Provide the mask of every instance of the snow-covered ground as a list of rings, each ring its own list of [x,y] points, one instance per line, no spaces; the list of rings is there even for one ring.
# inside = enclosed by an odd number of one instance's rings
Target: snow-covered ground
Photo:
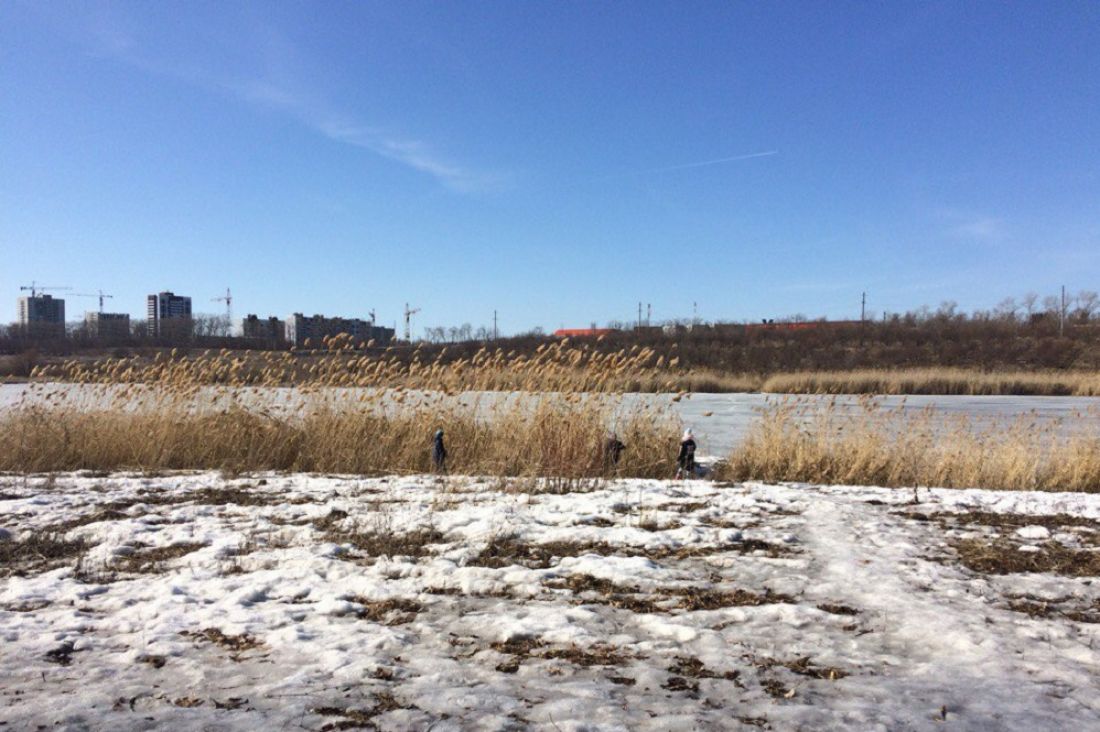
[[[166,476],[0,476],[0,729],[332,730],[353,728],[459,730],[977,729],[996,730],[1095,729],[1100,716],[1100,585],[1095,582],[1100,541],[1100,495],[899,490],[867,488],[645,481],[608,482],[590,492],[540,493],[524,482],[414,476],[383,478],[258,475],[235,479],[204,473]]]

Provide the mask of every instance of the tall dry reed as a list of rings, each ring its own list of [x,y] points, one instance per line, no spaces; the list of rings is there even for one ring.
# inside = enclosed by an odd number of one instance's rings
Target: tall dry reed
[[[1100,396],[1100,373],[1088,371],[1042,371],[1036,372],[1014,371],[986,372],[969,369],[939,368],[916,368],[895,370],[877,369],[845,371],[799,372],[772,375],[764,381],[761,391],[772,393],[805,394],[957,395]]]
[[[734,480],[756,480],[911,487],[917,486],[1089,492],[1100,491],[1100,435],[1067,431],[1061,422],[1039,423],[1026,417],[1009,421],[978,421],[964,417],[946,418],[927,409],[915,413],[901,407],[886,409],[876,400],[864,398],[853,412],[834,403],[822,410],[820,404],[785,398],[772,404],[744,442],[735,449],[722,469],[722,476]]]
[[[219,468],[233,470],[282,470],[363,473],[418,472],[430,470],[429,439],[436,428],[444,428],[450,449],[449,468],[456,472],[512,476],[596,477],[613,474],[635,477],[663,477],[671,474],[680,422],[669,412],[640,406],[624,412],[611,392],[618,380],[645,375],[656,380],[668,365],[642,350],[604,356],[561,344],[545,349],[533,360],[484,351],[468,362],[419,364],[349,354],[337,338],[334,353],[299,364],[294,354],[268,355],[260,369],[226,352],[193,359],[175,354],[157,356],[151,363],[139,365],[126,360],[94,365],[64,363],[59,375],[84,386],[72,393],[50,392],[41,383],[32,386],[24,405],[0,417],[0,469],[20,471]],[[558,390],[520,400],[482,400],[477,395],[455,396],[460,389],[501,383],[530,384],[548,379]],[[269,393],[303,367],[309,373],[302,385],[280,395],[284,402],[250,398],[254,389]],[[628,446],[618,465],[609,465],[603,453],[610,429]],[[368,386],[401,380],[397,389],[345,388]]]

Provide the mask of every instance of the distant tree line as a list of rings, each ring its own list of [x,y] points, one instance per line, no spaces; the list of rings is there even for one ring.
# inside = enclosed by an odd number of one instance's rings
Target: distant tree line
[[[884,313],[864,321],[829,321],[798,314],[761,323],[711,322],[672,320],[653,326],[609,322],[617,330],[599,339],[583,339],[591,347],[608,353],[633,346],[648,347],[668,358],[677,358],[679,366],[735,373],[774,373],[783,371],[950,366],[989,369],[1100,369],[1100,294],[1084,290],[1066,298],[1064,306],[1060,296],[1041,297],[1034,293],[1004,299],[994,308],[965,313],[952,301],[903,313]],[[0,354],[66,355],[88,350],[108,350],[120,355],[132,350],[164,348],[262,350],[286,348],[285,342],[229,336],[228,322],[221,316],[199,316],[176,328],[152,335],[144,321],[132,321],[129,334],[94,335],[80,324],[69,326],[64,336],[26,333],[16,325],[0,329]],[[427,327],[420,343],[394,345],[389,352],[399,358],[434,358],[446,348],[445,360],[468,358],[486,345],[521,354],[532,353],[549,338],[539,327],[512,337],[493,339],[491,327],[474,327],[468,323],[455,327]]]

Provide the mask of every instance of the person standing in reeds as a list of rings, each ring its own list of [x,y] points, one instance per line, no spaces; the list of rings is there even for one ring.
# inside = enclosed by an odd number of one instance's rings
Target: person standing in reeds
[[[620,441],[616,432],[610,432],[604,444],[604,461],[606,472],[616,472],[621,455],[625,447],[624,443]]]
[[[681,440],[679,453],[677,459],[678,468],[676,474],[677,479],[684,477],[695,476],[695,456],[696,444],[692,429],[688,427],[685,431]]]
[[[438,428],[433,436],[431,452],[432,462],[436,472],[447,473],[446,465],[447,453],[444,443],[444,431]]]

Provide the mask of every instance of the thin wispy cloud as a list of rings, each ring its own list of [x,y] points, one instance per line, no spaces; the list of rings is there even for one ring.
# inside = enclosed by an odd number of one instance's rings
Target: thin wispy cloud
[[[228,96],[251,105],[289,115],[316,133],[336,142],[359,148],[429,176],[448,189],[460,193],[479,193],[499,188],[507,179],[506,174],[475,169],[458,163],[436,150],[428,142],[373,127],[339,110],[329,101],[268,80],[263,67],[271,65],[272,60],[255,59],[256,72],[253,78],[229,77],[222,72],[200,67],[194,63],[182,63],[143,51],[134,30],[122,18],[94,13],[84,23],[84,32],[98,53],[124,62],[147,73],[170,78]],[[267,37],[264,46],[269,55],[274,52],[284,62],[295,55],[286,40],[271,28],[266,36],[278,36],[274,41]]]
[[[653,168],[639,172],[646,173],[656,173],[692,169],[724,164],[740,161],[777,155],[780,154],[778,150],[765,151],[738,155],[682,164]]]
[[[991,244],[1006,240],[1009,235],[1009,230],[1005,221],[997,217],[982,215],[973,215],[953,213],[947,217],[954,220],[946,233],[953,238]]]

